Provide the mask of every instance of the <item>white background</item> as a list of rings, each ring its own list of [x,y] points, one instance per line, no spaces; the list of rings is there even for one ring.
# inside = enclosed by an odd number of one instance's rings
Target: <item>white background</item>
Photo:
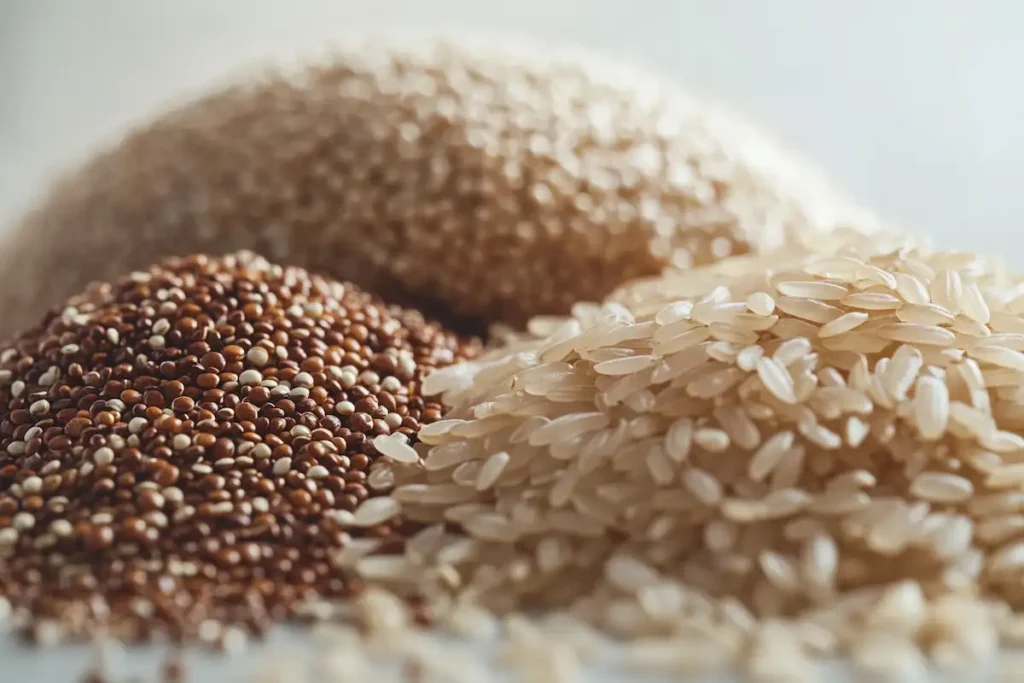
[[[996,251],[1016,246],[1018,217],[1024,208],[1019,160],[1024,154],[1024,95],[1019,74],[1024,61],[1024,6],[1016,0],[521,0],[448,0],[271,2],[258,0],[89,0],[0,0],[0,225],[10,222],[45,186],[48,179],[135,121],[255,60],[306,53],[347,32],[362,28],[481,29],[584,44],[645,61],[694,88],[726,99],[821,164],[846,189],[884,215],[912,229],[931,232],[942,245]]]

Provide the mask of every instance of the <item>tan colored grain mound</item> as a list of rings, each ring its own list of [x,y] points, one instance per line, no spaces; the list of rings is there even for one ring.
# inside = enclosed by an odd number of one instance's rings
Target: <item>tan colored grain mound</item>
[[[429,576],[440,605],[470,607],[481,624],[480,605],[505,615],[531,609],[580,622],[626,641],[626,660],[640,666],[691,674],[741,664],[756,681],[815,681],[813,659],[847,653],[876,679],[914,680],[930,664],[973,667],[1024,634],[1024,279],[994,261],[971,254],[856,241],[822,243],[823,253],[791,247],[767,256],[730,259],[704,269],[628,285],[602,305],[577,305],[571,317],[533,319],[529,337],[476,361],[434,372],[424,380],[424,392],[443,392],[446,418],[422,429],[416,450],[377,438],[376,449],[395,458],[375,463],[368,480],[391,498],[390,513],[432,524],[409,543],[404,555],[373,554],[374,545],[346,549],[342,560],[377,587],[421,589]],[[506,615],[506,633],[526,666],[550,665],[528,680],[573,680],[558,663],[580,655],[573,644]]]
[[[316,66],[266,74],[200,99],[145,125],[56,185],[48,199],[23,219],[0,255],[0,334],[9,335],[92,280],[109,278],[172,254],[252,249],[276,260],[326,272],[399,301],[440,304],[441,313],[517,323],[540,313],[563,313],[578,299],[599,299],[628,278],[655,274],[668,265],[684,267],[782,241],[791,232],[834,226],[842,206],[817,175],[731,115],[655,77],[585,54],[535,56],[536,51],[437,43],[401,50],[370,43],[353,47]]]

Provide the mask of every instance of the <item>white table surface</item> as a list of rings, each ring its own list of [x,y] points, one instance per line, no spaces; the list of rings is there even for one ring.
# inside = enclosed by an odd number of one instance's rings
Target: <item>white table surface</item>
[[[311,640],[301,628],[277,628],[264,643],[251,644],[242,655],[229,656],[193,648],[185,651],[186,683],[357,683],[352,681],[317,680],[309,671],[304,675],[301,668],[316,658]],[[25,646],[12,638],[0,636],[0,683],[80,683],[93,658],[93,651],[86,646],[64,646],[42,650]],[[608,662],[586,669],[577,683],[740,683],[746,679],[736,673],[683,678],[642,674],[616,666],[613,652]],[[958,674],[935,673],[925,681],[915,683],[1019,683],[1024,680],[1024,652],[1008,652],[1000,659]],[[126,648],[117,670],[122,676],[103,683],[164,683],[159,674],[168,651],[164,646]],[[854,683],[864,680],[846,663],[837,660],[821,662],[819,680],[823,683]],[[372,683],[415,683],[404,678],[400,666],[380,665],[375,669]],[[478,683],[530,683],[512,672],[496,667],[492,678]],[[455,643],[456,648],[474,648],[478,656],[481,652],[480,646]],[[449,646],[454,642],[444,636],[437,636]],[[294,672],[294,678],[282,675],[283,670]]]

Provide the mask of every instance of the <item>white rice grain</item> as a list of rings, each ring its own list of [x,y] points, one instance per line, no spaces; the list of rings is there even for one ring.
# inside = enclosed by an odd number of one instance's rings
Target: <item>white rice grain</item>
[[[879,293],[859,292],[843,297],[841,303],[846,306],[864,310],[879,311],[900,309],[903,305],[903,301],[899,298],[891,294],[885,293]]]
[[[676,462],[683,462],[688,458],[693,441],[694,427],[692,420],[688,418],[681,418],[672,423],[666,432],[664,443],[664,451],[669,458]]]
[[[794,389],[793,379],[782,364],[773,358],[761,358],[757,363],[757,373],[765,389],[781,402],[791,404],[795,404],[797,400]]]
[[[970,480],[955,474],[932,472],[926,472],[919,475],[911,482],[909,490],[910,494],[918,498],[934,502],[947,503],[964,502],[974,494],[974,487]]]
[[[698,468],[689,468],[683,472],[682,482],[695,498],[705,505],[715,505],[720,501],[723,492],[720,482],[707,472]]]
[[[478,491],[482,491],[494,486],[508,465],[510,458],[508,452],[502,451],[488,456],[478,474],[476,479],[475,486]]]
[[[389,497],[377,497],[364,500],[355,510],[352,525],[366,527],[379,525],[398,515],[401,511],[401,503],[393,498]]]
[[[848,294],[848,290],[841,285],[822,281],[791,281],[787,282],[779,282],[775,287],[782,295],[810,299],[817,299],[825,301],[842,299]]]
[[[911,344],[947,346],[953,343],[956,339],[955,334],[943,328],[937,326],[912,323],[891,323],[880,327],[874,332],[885,339]]]
[[[907,303],[912,304],[922,305],[930,303],[930,296],[927,289],[920,279],[910,274],[901,272],[897,272],[892,274],[896,282],[896,288],[897,292]]]
[[[792,446],[794,442],[794,435],[791,431],[777,432],[763,443],[751,459],[747,467],[748,476],[755,481],[762,481],[768,476]]]
[[[998,346],[972,346],[968,351],[969,355],[976,360],[981,363],[1024,372],[1024,352],[1014,350],[1010,348]]]
[[[656,361],[655,357],[650,355],[637,355],[605,361],[598,363],[594,366],[594,371],[604,375],[615,376],[629,375],[645,369],[653,365]]]
[[[409,542],[403,560],[346,549],[344,567],[369,570],[368,582],[414,589],[433,585],[440,612],[446,602],[492,607],[502,615],[529,605],[544,613],[566,614],[627,641],[680,674],[701,648],[728,653],[726,664],[744,656],[750,670],[789,681],[809,670],[808,657],[853,655],[867,669],[878,672],[919,670],[925,651],[950,663],[963,653],[991,652],[999,629],[994,613],[1012,614],[1024,560],[1024,286],[1005,267],[969,254],[929,251],[895,240],[876,244],[853,237],[820,237],[813,246],[788,246],[771,255],[752,255],[624,285],[608,304],[576,305],[571,319],[539,319],[521,336],[510,333],[481,359],[435,379],[449,414],[421,431],[423,462],[410,447],[384,469],[387,498],[371,498],[339,522],[358,526],[399,514],[430,529]],[[497,635],[545,657],[548,632],[516,616],[508,621],[517,635]],[[558,669],[537,664],[538,676]]]
[[[755,292],[750,295],[746,301],[747,308],[756,315],[767,316],[771,315],[774,311],[775,307],[775,303],[771,296],[764,292]]]
[[[923,376],[916,381],[913,404],[914,416],[918,431],[922,439],[933,441],[938,439],[945,433],[950,414],[949,397],[948,389],[945,382],[935,377]]]
[[[787,339],[777,348],[772,357],[775,361],[784,366],[788,367],[811,352],[812,346],[810,342],[807,338],[797,337],[795,338]]]
[[[531,433],[527,442],[532,446],[546,446],[558,441],[603,429],[609,425],[610,419],[604,412],[591,412],[587,413],[572,413],[558,417],[544,424]]]
[[[380,454],[391,458],[397,462],[409,464],[419,462],[419,457],[414,448],[410,446],[402,440],[393,435],[384,435],[374,438],[373,445]]]
[[[850,331],[858,327],[869,319],[869,315],[865,313],[853,311],[842,315],[823,325],[819,332],[819,337],[826,338],[836,336]]]
[[[961,310],[962,288],[961,277],[957,271],[945,269],[939,272],[933,281],[929,291],[933,302],[949,311],[954,315]]]

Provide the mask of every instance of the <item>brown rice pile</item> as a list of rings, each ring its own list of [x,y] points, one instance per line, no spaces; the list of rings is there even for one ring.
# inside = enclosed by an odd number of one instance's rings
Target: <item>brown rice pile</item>
[[[743,121],[655,76],[589,54],[467,42],[399,43],[357,40],[321,62],[254,76],[175,110],[147,124],[55,185],[47,198],[15,227],[0,253],[0,336],[6,337],[93,280],[107,280],[171,255],[250,249],[276,261],[334,275],[398,303],[432,306],[445,315],[520,323],[541,312],[563,314],[578,300],[600,300],[625,280],[778,244],[795,232],[832,228],[838,221],[860,221],[859,212],[837,197],[818,174]]]
[[[461,633],[493,634],[502,615],[507,648],[533,681],[562,681],[608,638],[624,639],[626,663],[677,673],[702,673],[739,664],[754,680],[797,681],[812,679],[817,659],[847,654],[872,677],[910,678],[933,664],[949,668],[972,666],[1024,636],[1024,474],[1024,279],[972,254],[853,240],[744,259],[628,286],[601,305],[577,304],[570,318],[534,318],[529,334],[477,361],[434,372],[424,382],[425,393],[440,393],[451,409],[444,420],[423,427],[416,450],[384,436],[374,440],[378,451],[391,457],[374,464],[369,481],[382,497],[368,500],[353,516],[400,514],[428,524],[398,555],[359,540],[337,558],[375,587],[359,603],[376,643],[436,665],[458,668],[444,650],[428,649],[418,633],[401,639],[407,614],[397,596],[428,593],[428,612]],[[549,614],[560,626],[546,631],[523,614]],[[330,651],[350,664],[363,655],[355,646]]]

